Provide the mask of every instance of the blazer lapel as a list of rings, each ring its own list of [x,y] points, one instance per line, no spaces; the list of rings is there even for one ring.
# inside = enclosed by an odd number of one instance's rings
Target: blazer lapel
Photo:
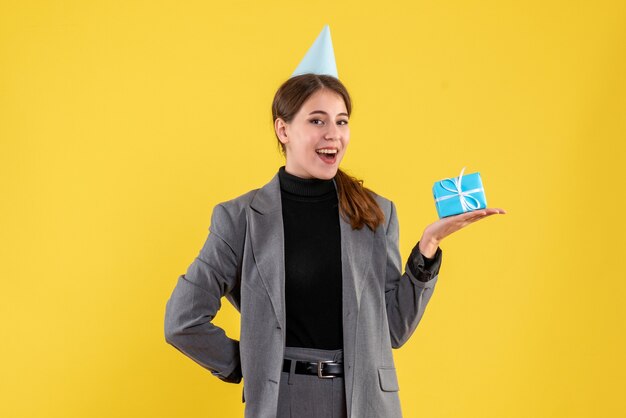
[[[342,257],[342,275],[344,286],[344,309],[348,308],[348,312],[355,308],[360,310],[360,297],[364,286],[366,282],[366,271],[372,259],[373,241],[374,234],[366,225],[358,230],[352,229],[350,222],[344,219],[340,214],[341,245]]]
[[[261,188],[255,195],[250,205],[252,209],[250,213],[249,228],[253,256],[263,282],[269,295],[274,311],[282,328],[286,329],[284,300],[285,264],[284,257],[284,235],[280,189],[278,174],[276,174],[271,181]]]
[[[358,230],[353,230],[350,222],[344,219],[340,213],[339,218],[340,222],[343,293],[343,349],[344,365],[356,365],[357,347],[356,343],[358,318],[360,310],[360,299],[367,274],[367,268],[372,260],[373,242],[374,233],[366,226]],[[348,416],[351,416],[351,406],[354,387],[354,367],[344,368],[344,373]]]

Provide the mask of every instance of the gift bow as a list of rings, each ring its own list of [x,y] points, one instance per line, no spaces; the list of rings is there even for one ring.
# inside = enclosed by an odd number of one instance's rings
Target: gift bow
[[[484,191],[483,187],[464,191],[462,189],[462,179],[465,168],[464,166],[458,178],[451,178],[440,181],[441,187],[446,190],[453,193],[453,194],[440,197],[436,199],[436,202],[452,198],[459,197],[463,212],[478,209],[480,206],[480,202],[470,194]],[[446,187],[445,182],[449,182],[452,184],[452,188]],[[475,201],[473,205],[468,199]]]

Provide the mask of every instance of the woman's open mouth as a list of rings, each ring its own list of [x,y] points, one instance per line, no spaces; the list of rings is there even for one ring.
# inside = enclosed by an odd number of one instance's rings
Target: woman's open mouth
[[[321,160],[327,164],[333,164],[336,162],[338,151],[337,149],[318,149],[320,150],[316,150],[316,152],[320,158]]]

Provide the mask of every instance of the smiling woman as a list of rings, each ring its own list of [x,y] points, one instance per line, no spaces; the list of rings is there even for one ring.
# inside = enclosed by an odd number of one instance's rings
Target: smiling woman
[[[180,278],[166,306],[165,335],[168,342],[226,382],[244,382],[245,416],[249,418],[401,418],[399,387],[392,352],[410,338],[421,319],[434,290],[442,257],[439,240],[468,224],[498,211],[492,208],[441,219],[428,226],[411,253],[403,271],[399,248],[399,228],[395,203],[364,187],[363,182],[338,169],[350,141],[349,120],[352,108],[349,92],[334,74],[305,72],[291,76],[276,92],[272,106],[275,135],[286,162],[268,184],[214,207],[208,237],[197,258]],[[212,322],[219,309],[222,296],[228,298],[241,314],[240,341],[231,339]]]
[[[326,80],[328,86],[324,85],[323,77],[310,74],[292,78],[286,84],[293,85],[293,88],[279,89],[276,96],[274,117],[275,131],[283,152],[287,158],[286,171],[304,178],[333,178],[344,155],[350,139],[350,132],[348,123],[349,115],[346,103],[350,100],[345,88],[332,80]],[[303,89],[310,90],[309,83],[317,85],[318,89],[308,97],[298,93]],[[299,104],[297,99],[285,98],[289,94],[295,94],[295,98],[306,99],[294,115],[294,108]],[[311,159],[312,152],[316,152],[319,158]],[[289,110],[289,105],[295,107]],[[320,159],[324,164],[320,165]]]
[[[350,141],[349,117],[352,109],[350,97],[344,85],[334,76],[308,73],[291,77],[277,90],[272,107],[276,137],[287,162],[267,185],[214,207],[209,236],[198,257],[180,279],[166,307],[166,340],[224,381],[237,383],[244,379],[245,417],[265,418],[380,417],[397,418],[401,416],[397,380],[392,351],[405,343],[417,327],[434,289],[442,254],[439,248],[427,259],[415,245],[404,274],[398,247],[398,223],[394,203],[364,187],[362,182],[338,169]],[[241,312],[241,341],[229,339],[222,330],[211,323],[223,296],[227,297]]]
[[[353,227],[359,229],[365,225],[374,231],[383,219],[383,213],[368,189],[362,186],[363,180],[358,180],[339,169],[339,165],[345,155],[350,139],[349,119],[352,109],[352,105],[349,93],[341,81],[334,77],[309,73],[290,78],[276,92],[272,106],[275,132],[281,151],[286,158],[285,171],[302,178],[335,179],[340,200],[341,212],[350,222]]]

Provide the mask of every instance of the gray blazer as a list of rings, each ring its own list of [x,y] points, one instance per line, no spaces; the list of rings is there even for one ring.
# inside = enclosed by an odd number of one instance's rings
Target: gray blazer
[[[240,378],[231,376],[240,368],[244,377],[245,418],[275,418],[285,342],[284,248],[282,211],[279,180],[277,173],[268,184],[234,199],[216,205],[213,211],[207,241],[185,274],[180,276],[166,307],[165,318],[165,340],[222,380],[238,382]],[[428,271],[424,267],[424,260],[418,250],[412,252],[403,274],[398,244],[399,230],[395,205],[389,199],[373,194],[385,216],[385,221],[373,232],[366,226],[356,231],[340,216],[343,298],[344,373],[348,418],[401,418],[397,379],[392,351],[405,343],[417,327],[435,287],[441,259],[441,249],[437,251],[436,261]],[[233,340],[211,322],[221,306],[224,295],[241,314],[240,341]],[[419,273],[417,278],[411,273],[408,262]]]

